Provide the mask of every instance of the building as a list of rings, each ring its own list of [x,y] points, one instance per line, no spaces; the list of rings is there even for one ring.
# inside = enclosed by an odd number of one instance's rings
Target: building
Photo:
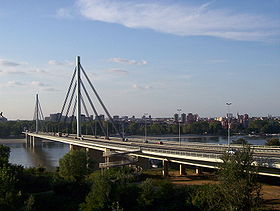
[[[59,113],[55,113],[57,114],[50,114],[49,121],[55,122],[59,121],[60,115],[62,114]],[[61,116],[61,120],[64,120],[65,117]]]
[[[179,120],[179,116],[176,112],[176,114],[174,114],[174,122],[178,122]]]
[[[98,120],[99,117],[99,120],[104,121],[105,120],[105,116],[101,114],[102,115],[96,116],[95,115],[95,120]]]
[[[0,118],[0,122],[4,122],[8,121],[7,118],[6,118],[2,116]]]
[[[187,123],[190,124],[194,122],[195,120],[195,118],[193,114],[192,113],[188,113],[187,118]]]
[[[186,123],[186,115],[187,114],[183,113],[181,115],[181,121],[183,124]]]

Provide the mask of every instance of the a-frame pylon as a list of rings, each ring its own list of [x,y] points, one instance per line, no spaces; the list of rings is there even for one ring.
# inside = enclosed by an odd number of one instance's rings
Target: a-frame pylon
[[[117,133],[123,138],[123,134],[121,134],[119,130],[115,125],[112,117],[101,99],[86,73],[82,66],[80,62],[80,56],[76,56],[76,66],[67,92],[66,97],[64,101],[60,115],[59,121],[60,121],[66,105],[68,101],[69,95],[72,89],[72,92],[70,96],[68,107],[66,111],[66,115],[65,119],[67,118],[73,101],[74,95],[75,97],[75,102],[73,108],[73,113],[72,118],[76,109],[77,132],[77,137],[81,137],[82,136],[81,131],[81,105],[83,105],[85,111],[88,117],[89,117],[89,115],[84,99],[82,95],[82,91],[86,94],[86,98],[96,117],[104,136],[108,138],[108,134],[107,134],[98,114],[98,113],[88,92],[82,80],[82,75],[85,78],[97,99],[99,103],[108,117],[114,128]],[[74,87],[73,85],[74,82]]]

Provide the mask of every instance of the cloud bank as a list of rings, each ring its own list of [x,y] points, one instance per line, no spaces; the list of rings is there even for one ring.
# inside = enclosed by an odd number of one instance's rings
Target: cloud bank
[[[276,21],[263,16],[246,13],[234,12],[227,9],[215,9],[213,3],[208,3],[200,5],[189,5],[181,3],[169,3],[158,1],[146,1],[144,4],[137,1],[95,0],[77,0],[78,7],[82,16],[91,20],[112,23],[116,23],[131,28],[146,28],[161,32],[184,36],[210,36],[235,40],[252,41],[268,41],[278,39],[280,32],[280,24]]]
[[[2,66],[13,67],[23,65],[28,63],[25,62],[18,62],[5,59],[0,59],[0,65]]]
[[[122,58],[112,58],[108,59],[108,61],[116,63],[126,64],[133,65],[144,65],[148,64],[148,62],[144,60],[141,61],[131,60],[126,59]]]

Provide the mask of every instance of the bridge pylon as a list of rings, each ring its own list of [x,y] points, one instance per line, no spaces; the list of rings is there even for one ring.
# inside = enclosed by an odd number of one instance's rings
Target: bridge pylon
[[[35,103],[35,108],[34,113],[33,120],[35,120],[35,132],[38,133],[39,131],[39,127],[40,121],[43,121],[44,120],[44,116],[42,110],[41,105],[40,103],[38,94],[36,94]]]
[[[99,114],[98,114],[97,110],[89,93],[86,88],[86,86],[82,79],[83,78],[87,82],[87,86],[91,89],[89,91],[93,92],[102,109],[103,109],[112,125],[115,131],[123,138],[123,134],[121,134],[118,127],[114,123],[113,119],[97,92],[85,71],[82,66],[80,60],[80,56],[76,56],[76,64],[73,75],[62,107],[58,121],[60,121],[63,116],[64,124],[68,118],[69,111],[72,109],[71,125],[74,118],[74,113],[76,113],[76,121],[77,125],[76,132],[76,136],[80,138],[82,137],[81,124],[82,118],[82,108],[88,118],[92,121],[89,114],[86,104],[85,99],[86,99],[96,117],[97,122],[98,122],[102,132],[106,138],[108,138],[108,134],[105,129]],[[65,116],[62,115],[65,109],[67,107]],[[93,131],[93,124],[91,124],[91,130]],[[86,94],[84,99],[83,94]],[[74,103],[72,102],[74,98]]]

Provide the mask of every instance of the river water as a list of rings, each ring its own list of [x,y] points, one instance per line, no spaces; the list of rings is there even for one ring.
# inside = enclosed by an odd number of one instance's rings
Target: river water
[[[70,145],[56,142],[46,141],[38,142],[34,148],[27,146],[24,139],[0,139],[0,144],[3,144],[11,148],[10,161],[12,163],[22,165],[26,167],[39,167],[39,166],[47,168],[49,170],[55,170],[59,163],[59,159],[63,157],[69,150],[69,146]],[[187,136],[182,136],[181,141],[184,142],[195,142],[206,143],[227,144],[227,137],[217,136],[207,136],[189,135]],[[250,143],[256,145],[264,145],[266,141],[263,137],[233,136],[232,135],[231,140],[235,140],[242,137]],[[171,137],[164,136],[166,137],[154,137],[154,138],[171,141],[178,141],[178,137],[175,136]]]
[[[6,146],[10,147],[11,151],[10,156],[10,163],[22,165],[25,167],[43,167],[50,171],[54,171],[59,164],[59,159],[63,157],[69,150],[69,145],[61,143],[48,141],[38,141],[34,148],[29,146],[25,143],[25,139],[0,139],[0,144],[6,145]]]

